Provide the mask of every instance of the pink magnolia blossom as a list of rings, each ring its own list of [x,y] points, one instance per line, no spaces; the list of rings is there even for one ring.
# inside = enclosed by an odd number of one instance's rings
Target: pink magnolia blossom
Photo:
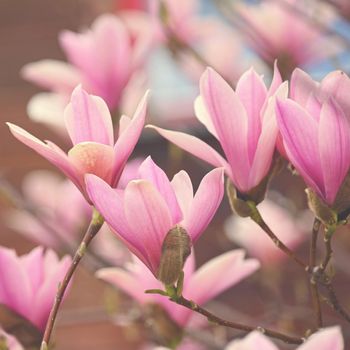
[[[344,343],[341,332],[340,327],[335,326],[335,327],[326,328],[321,330],[314,334],[303,344],[297,347],[295,350],[344,350]],[[241,340],[235,340],[230,343],[224,350],[257,350],[255,349],[264,350],[279,350],[279,348],[275,345],[265,336],[258,331],[254,331]]]
[[[140,180],[131,181],[126,187],[125,191],[115,190],[101,179],[93,175],[87,175],[86,180],[88,193],[92,202],[110,226],[126,244],[131,251],[156,275],[159,267],[163,241],[170,229],[178,225],[182,226],[187,232],[193,243],[199,238],[211,220],[221,202],[223,195],[223,169],[216,169],[207,174],[203,179],[194,197],[193,194],[192,184],[188,174],[184,171],[178,172],[170,183],[166,175],[149,157],[142,164],[139,169]]]
[[[245,254],[243,250],[238,249],[227,252],[209,261],[195,271],[195,266],[194,255],[192,252],[185,265],[184,270],[185,276],[183,294],[186,298],[202,305],[250,275],[259,268],[259,262],[254,259],[244,259]],[[125,265],[125,269],[119,268],[108,268],[102,269],[97,272],[98,277],[116,286],[124,291],[141,304],[156,303],[162,305],[172,319],[181,327],[185,327],[189,324],[195,326],[193,317],[195,314],[190,310],[172,302],[165,297],[155,294],[145,294],[144,291],[148,289],[163,289],[162,285],[139,259],[134,258],[133,262]]]
[[[14,251],[0,246],[0,304],[3,304],[27,319],[40,330],[44,329],[57,289],[58,284],[62,279],[71,262],[71,258],[67,256],[60,260],[54,252],[50,250],[44,252],[43,247],[37,247],[28,254],[18,257]]]
[[[282,72],[287,78],[295,67],[304,65],[316,62],[334,53],[339,50],[338,45],[332,42],[330,38],[325,38],[321,30],[293,11],[289,6],[294,7],[298,6],[298,0],[286,0],[286,5],[277,1],[264,1],[258,4],[250,5],[240,2],[234,7],[238,14],[242,17],[243,21],[242,29],[249,44],[256,51],[260,57],[272,67],[275,60],[277,58],[282,68]],[[326,45],[327,50],[323,50]]]
[[[44,157],[60,169],[77,187],[87,198],[85,190],[84,175],[88,173],[94,174],[102,178],[114,187],[117,185],[125,165],[138,140],[144,125],[147,101],[146,94],[140,103],[132,119],[126,116],[121,116],[120,123],[119,136],[115,144],[111,116],[106,104],[101,98],[87,94],[79,85],[72,93],[71,101],[66,108],[64,115],[66,127],[73,144],[72,148],[68,151],[68,155],[52,142],[48,141],[44,143],[18,126],[8,123],[11,131],[17,139]]]
[[[225,231],[228,237],[234,242],[245,249],[252,256],[256,258],[265,265],[272,265],[285,259],[286,255],[278,249],[266,234],[255,222],[248,218],[242,218],[233,214],[225,223]],[[305,221],[308,221],[302,213],[298,213],[298,219],[294,218],[289,211],[271,200],[267,198],[258,206],[260,212],[269,226],[278,237],[282,241],[291,249],[296,248],[307,237],[305,233],[312,224],[306,225]],[[303,219],[299,220],[301,216]]]
[[[34,117],[34,119],[44,121],[47,114],[51,116],[50,121],[56,125],[60,125],[61,119],[54,110],[61,110],[68,101],[71,93],[78,84],[82,84],[85,90],[92,94],[99,96],[105,100],[110,110],[114,109],[119,106],[123,91],[134,72],[139,68],[145,57],[149,44],[149,33],[145,31],[132,39],[125,26],[116,16],[105,14],[96,19],[89,30],[82,33],[75,33],[67,30],[60,33],[59,40],[62,48],[67,56],[69,63],[48,59],[28,64],[22,68],[22,75],[25,79],[35,83],[44,88],[52,91],[52,93],[42,93],[34,97],[28,107],[29,115]]]
[[[258,185],[269,172],[275,147],[278,130],[275,118],[274,107],[275,94],[281,97],[287,96],[287,85],[282,83],[280,75],[276,65],[273,83],[268,91],[261,77],[252,68],[243,74],[238,82],[236,92],[228,85],[220,75],[209,67],[202,76],[200,82],[200,94],[195,103],[195,110],[197,118],[205,125],[208,130],[220,143],[227,159],[225,159],[211,147],[196,137],[184,133],[167,130],[151,126],[167,139],[185,150],[215,166],[223,166],[226,173],[238,190],[244,193]]]
[[[290,93],[291,99],[279,100],[276,106],[276,113],[285,151],[290,161],[304,179],[308,186],[315,190],[326,203],[332,205],[344,179],[349,170],[350,162],[350,128],[349,123],[350,109],[346,94],[350,85],[350,79],[342,72],[333,72],[326,76],[320,84],[312,80],[306,73],[298,69],[292,74]]]

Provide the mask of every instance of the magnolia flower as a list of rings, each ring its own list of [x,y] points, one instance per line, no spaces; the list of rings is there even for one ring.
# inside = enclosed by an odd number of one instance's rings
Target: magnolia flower
[[[337,46],[329,38],[325,38],[321,30],[296,13],[292,8],[298,6],[297,0],[285,0],[286,4],[275,2],[264,1],[253,5],[247,5],[240,1],[234,8],[242,19],[242,30],[249,44],[257,53],[271,68],[277,57],[282,69],[283,76],[288,77],[295,67],[304,65],[316,62],[334,53],[338,50]],[[326,45],[327,50],[323,50]]]
[[[204,304],[229,288],[233,286],[256,271],[259,267],[259,262],[254,259],[244,259],[245,254],[243,250],[238,249],[227,252],[212,259],[195,271],[195,261],[193,252],[188,259],[184,268],[185,276],[183,294],[187,299],[192,300],[200,305]],[[121,289],[142,305],[155,303],[160,305],[166,310],[168,314],[182,329],[192,322],[194,313],[190,310],[170,301],[166,297],[155,294],[145,294],[144,291],[148,289],[163,289],[162,285],[139,259],[134,258],[133,262],[125,265],[125,269],[119,268],[105,268],[98,271],[97,276]]]
[[[248,192],[259,184],[269,172],[272,161],[278,129],[275,119],[274,108],[274,95],[284,97],[287,93],[287,85],[282,83],[280,75],[276,65],[273,83],[268,91],[261,77],[252,69],[243,74],[239,80],[235,91],[226,83],[220,75],[209,67],[202,76],[200,82],[200,94],[195,103],[195,110],[197,118],[205,125],[208,130],[220,143],[223,149],[226,159],[204,142],[193,136],[152,126],[163,136],[178,146],[213,165],[224,167],[227,175],[239,191],[243,193]]]
[[[262,229],[252,220],[248,218],[239,217],[233,214],[225,223],[225,231],[228,237],[234,242],[246,249],[250,255],[258,259],[264,264],[273,264],[286,258],[286,254],[276,247],[275,245]],[[302,221],[292,217],[289,211],[285,209],[281,206],[266,198],[258,207],[261,214],[268,225],[285,244],[292,249],[299,245],[306,237],[305,233],[307,229]],[[304,215],[298,215],[299,218]]]
[[[50,250],[44,252],[43,247],[37,247],[28,254],[18,257],[13,250],[2,247],[0,247],[0,304],[3,304],[28,320],[40,330],[44,330],[59,282],[61,281],[67,270],[71,262],[71,258],[67,256],[60,260],[54,252]]]
[[[163,242],[170,229],[178,225],[184,228],[189,236],[192,244],[199,238],[211,220],[221,202],[223,195],[223,169],[216,169],[207,174],[203,179],[194,197],[193,194],[192,184],[188,174],[184,171],[178,172],[170,183],[166,175],[148,156],[139,169],[139,180],[129,182],[124,191],[116,191],[100,178],[93,175],[86,175],[87,190],[91,200],[96,208],[101,214],[109,225],[127,245],[131,252],[135,254],[152,272],[156,277],[159,269]]]
[[[332,327],[323,329],[314,334],[303,344],[296,348],[296,350],[344,350],[344,343],[341,332],[339,327],[335,326],[337,327]],[[258,331],[254,331],[241,340],[235,340],[230,343],[224,350],[257,350],[255,349],[264,350],[278,350],[277,346],[276,346],[265,336]]]
[[[85,90],[104,99],[109,109],[113,110],[119,107],[124,89],[133,74],[140,66],[143,61],[149,46],[149,33],[145,31],[131,40],[130,35],[122,22],[115,16],[106,14],[97,18],[89,30],[82,33],[76,33],[69,31],[63,31],[59,37],[60,44],[67,56],[69,63],[48,59],[28,64],[22,68],[22,75],[25,79],[35,83],[44,88],[52,91],[52,93],[41,93],[33,97],[28,106],[28,113],[34,120],[48,123],[58,128],[63,124],[61,113],[66,105],[73,90],[78,84],[82,84]]]
[[[277,100],[276,113],[285,151],[289,159],[306,182],[327,204],[332,205],[336,198],[339,189],[349,169],[350,163],[350,128],[349,124],[350,108],[346,92],[350,86],[350,79],[342,72],[333,72],[326,76],[320,84],[313,81],[306,73],[298,69],[292,74],[290,93],[291,99]]]
[[[147,101],[146,94],[140,103],[132,119],[124,115],[120,120],[120,129],[117,141],[114,145],[113,127],[110,113],[104,101],[99,97],[87,94],[79,85],[72,93],[71,101],[66,108],[64,114],[66,128],[74,146],[68,151],[68,155],[52,142],[48,141],[44,143],[18,126],[8,123],[11,131],[17,139],[44,157],[60,169],[77,187],[87,198],[85,190],[84,177],[85,173],[92,173],[104,179],[113,187],[117,185],[125,165],[138,140],[144,124]]]

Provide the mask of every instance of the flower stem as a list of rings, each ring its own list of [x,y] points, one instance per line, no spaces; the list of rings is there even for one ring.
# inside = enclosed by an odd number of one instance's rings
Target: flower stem
[[[309,269],[309,266],[303,262],[300,258],[295,255],[294,252],[289,249],[273,232],[263,219],[258,209],[255,204],[255,203],[250,202],[249,204],[250,206],[252,211],[250,216],[252,220],[258,224],[266,233],[271,239],[276,246],[278,248],[281,250],[293,260],[306,271],[310,270]]]
[[[57,315],[59,309],[64,296],[66,290],[79,263],[83,257],[85,253],[87,248],[102,226],[104,221],[103,217],[94,209],[93,212],[91,221],[87,230],[74,256],[70,266],[63,280],[59,285],[53,305],[51,309],[49,317],[46,326],[41,346],[41,350],[47,350]]]
[[[311,296],[314,308],[316,319],[316,329],[320,329],[323,325],[323,321],[321,305],[318,285],[312,275],[310,281],[310,286]],[[313,225],[309,256],[309,267],[312,271],[316,264],[316,254],[317,240],[320,227],[321,223],[316,217],[313,224]]]
[[[304,342],[304,338],[287,335],[273,330],[268,329],[264,327],[255,326],[251,326],[222,319],[203,308],[192,301],[188,300],[182,296],[175,299],[171,299],[172,301],[189,309],[206,317],[209,321],[217,324],[223,326],[246,332],[250,332],[255,330],[259,331],[267,336],[281,340],[289,344],[301,344]]]

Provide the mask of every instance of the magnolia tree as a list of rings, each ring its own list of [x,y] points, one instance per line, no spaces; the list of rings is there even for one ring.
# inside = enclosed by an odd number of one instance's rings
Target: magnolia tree
[[[332,244],[346,227],[350,208],[349,174],[350,162],[350,79],[341,69],[328,72],[321,81],[314,80],[306,71],[310,65],[345,49],[344,37],[331,30],[330,19],[346,5],[339,1],[319,2],[330,15],[317,22],[311,13],[313,3],[303,7],[295,1],[265,1],[257,5],[239,3],[232,6],[227,2],[215,2],[225,19],[201,15],[199,1],[165,1],[136,2],[119,3],[117,14],[105,14],[97,18],[88,30],[79,33],[64,31],[58,37],[68,61],[44,60],[27,64],[22,70],[22,77],[50,91],[34,96],[29,103],[28,114],[33,120],[45,123],[71,144],[67,153],[51,141],[42,141],[17,125],[7,123],[14,137],[49,161],[67,177],[66,181],[47,171],[35,171],[25,178],[21,193],[10,192],[15,207],[6,213],[6,223],[14,230],[41,245],[22,257],[6,247],[0,247],[0,349],[53,349],[53,331],[61,305],[69,291],[77,267],[81,263],[97,278],[122,291],[138,305],[139,315],[147,330],[139,349],[312,350],[344,350],[350,315],[335,282],[335,267],[349,275],[346,263],[340,265]],[[179,69],[199,86],[198,97],[193,100],[193,111],[199,122],[190,129],[166,127],[165,122],[153,117],[149,89],[149,60],[161,48],[168,49]],[[171,178],[146,152],[135,160],[133,153],[145,130],[154,143],[161,137],[192,155],[193,169],[199,168],[194,158],[203,160],[211,166],[194,191],[200,171],[188,174],[170,153],[178,172]],[[261,290],[265,313],[242,314],[226,305],[211,304],[207,310],[205,304],[245,279],[252,280],[234,297],[236,306],[242,293],[250,294],[257,299],[256,289],[269,285],[268,292]],[[225,226],[226,237],[213,237],[224,242],[221,254],[197,267],[195,261],[196,245],[205,231],[214,236],[213,227]],[[298,304],[285,300],[282,285],[286,282],[300,285],[310,295]],[[252,55],[241,49],[245,39],[256,55],[247,69],[236,60],[250,60]],[[232,213],[228,220],[218,209],[223,202],[229,203]],[[276,178],[289,190],[273,189]],[[260,75],[260,69],[271,75],[270,83]],[[180,110],[183,102],[173,101],[173,106]],[[218,328],[231,330],[219,337]],[[209,133],[198,132],[201,122]],[[324,42],[332,46],[332,50],[325,49]]]

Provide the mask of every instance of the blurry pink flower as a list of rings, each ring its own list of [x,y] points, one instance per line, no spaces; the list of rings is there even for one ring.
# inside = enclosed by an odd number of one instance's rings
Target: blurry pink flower
[[[298,6],[297,0],[286,0],[287,5],[280,4],[276,1],[271,2],[265,1],[252,5],[248,5],[241,2],[235,5],[235,9],[242,18],[242,30],[249,44],[257,53],[260,57],[272,67],[275,60],[279,60],[283,76],[288,77],[295,67],[304,65],[316,62],[336,52],[338,48],[334,41],[324,36],[320,29],[309,23],[306,19],[289,9],[288,6]],[[327,46],[327,50],[323,49]]]
[[[195,271],[194,253],[188,258],[184,268],[185,277],[183,295],[187,298],[201,305],[207,302],[253,273],[259,268],[259,262],[254,259],[244,259],[244,250],[232,250],[212,259]],[[162,305],[169,315],[179,326],[184,327],[188,325],[194,315],[192,311],[176,304],[165,297],[155,294],[145,294],[144,291],[148,289],[163,289],[162,283],[155,279],[153,275],[142,262],[135,257],[133,262],[125,265],[125,269],[119,268],[108,268],[102,269],[97,272],[98,277],[116,286],[124,291],[141,304],[154,303]]]
[[[73,146],[66,155],[60,148],[50,141],[42,142],[18,126],[8,123],[11,131],[16,138],[54,164],[72,181],[88,200],[85,190],[84,175],[88,173],[94,174],[104,179],[113,187],[117,185],[125,165],[138,140],[144,125],[147,101],[147,94],[142,99],[132,119],[126,116],[121,117],[120,122],[119,137],[114,145],[113,127],[110,113],[105,103],[100,97],[89,95],[79,86],[72,93],[71,101],[66,108],[64,115],[66,127],[71,139]]]
[[[350,85],[350,79],[342,72],[333,72],[326,76],[320,84],[316,83],[305,73],[298,69],[292,74],[290,93],[292,99],[278,100],[276,106],[276,113],[285,151],[290,161],[304,179],[308,186],[315,190],[326,203],[332,205],[339,189],[349,169],[350,163],[350,127],[349,123],[350,113],[350,107],[347,99],[346,92]]]
[[[67,100],[76,85],[81,83],[88,92],[101,97],[105,100],[110,110],[115,109],[119,104],[124,88],[132,75],[139,67],[144,58],[147,38],[136,37],[133,43],[127,30],[123,24],[116,16],[105,14],[95,20],[90,29],[82,33],[75,33],[67,30],[60,33],[59,40],[62,48],[67,56],[69,63],[48,59],[25,65],[21,72],[24,78],[52,91],[55,95]],[[41,95],[43,102],[47,95]]]
[[[220,22],[212,23],[212,30],[197,41],[195,47],[197,51],[205,60],[210,66],[214,67],[217,72],[231,83],[235,85],[242,73],[250,66],[247,60],[242,61],[242,44],[238,34],[229,27]],[[197,60],[194,56],[184,52],[181,56],[181,63],[185,72],[194,80],[198,81],[205,68],[202,63]]]
[[[296,350],[344,350],[344,343],[341,332],[340,327],[335,326],[335,327],[326,328],[321,330],[314,334],[303,344],[296,348]],[[258,331],[254,331],[241,340],[234,340],[224,349],[227,350],[280,350],[269,339]]]
[[[177,225],[182,226],[187,232],[193,244],[206,228],[214,215],[223,198],[223,169],[216,169],[207,174],[203,179],[194,197],[193,194],[192,184],[188,174],[184,171],[178,172],[170,183],[166,175],[148,156],[139,169],[139,180],[130,181],[124,192],[115,190],[101,179],[93,175],[86,175],[87,190],[91,200],[109,225],[126,244],[131,251],[156,275],[159,267],[163,241],[169,231]]]
[[[61,178],[54,173],[48,171],[42,170],[29,173],[25,178],[22,184],[24,200],[36,210],[36,216],[25,210],[14,209],[6,212],[4,218],[8,226],[23,235],[37,243],[58,250],[67,249],[67,245],[71,246],[81,235],[81,231],[87,226],[91,216],[92,210],[80,192],[69,180]],[[92,250],[112,265],[119,265],[126,260],[128,256],[128,252],[110,230],[105,223],[92,244]],[[138,169],[141,163],[141,159],[137,158],[127,162],[117,187],[121,189],[125,188],[128,182],[138,177]]]
[[[255,222],[248,218],[244,218],[233,215],[225,222],[225,231],[230,240],[247,250],[249,254],[257,259],[264,264],[273,264],[286,258],[286,255],[278,249],[266,234]],[[260,212],[269,226],[278,237],[282,241],[290,248],[294,248],[302,242],[306,237],[305,233],[307,229],[305,223],[293,217],[288,210],[266,198],[258,207]],[[298,215],[299,218],[304,215]]]
[[[167,139],[185,150],[217,167],[224,167],[226,173],[238,190],[243,193],[248,192],[260,183],[269,172],[275,147],[278,130],[275,118],[274,105],[275,94],[281,97],[287,96],[287,85],[282,83],[280,75],[276,65],[273,83],[268,91],[261,77],[252,68],[243,74],[238,82],[236,92],[228,85],[220,75],[209,67],[202,76],[200,82],[200,94],[195,103],[195,110],[197,118],[205,125],[208,130],[220,143],[225,154],[227,162],[221,155],[208,145],[196,137],[182,133],[151,126]]]
[[[40,330],[44,329],[57,289],[58,284],[62,279],[71,262],[71,258],[67,256],[60,261],[54,252],[50,250],[44,252],[43,247],[37,247],[28,254],[18,257],[13,250],[2,247],[0,247],[0,304],[3,304],[27,319]]]

